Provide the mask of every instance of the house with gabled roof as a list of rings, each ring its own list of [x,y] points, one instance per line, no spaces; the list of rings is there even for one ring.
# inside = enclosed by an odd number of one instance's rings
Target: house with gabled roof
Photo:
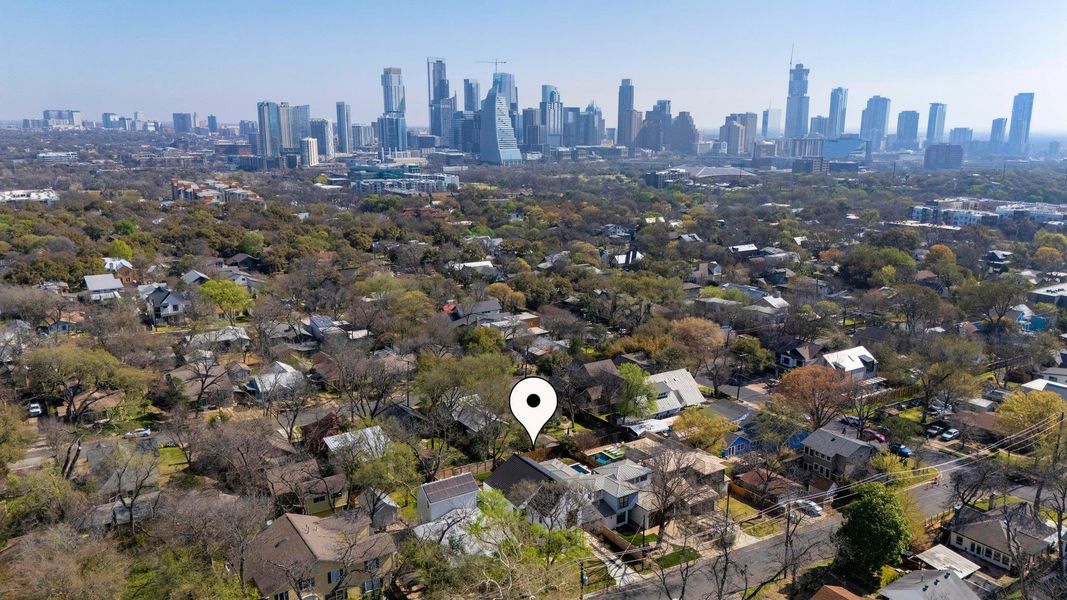
[[[827,427],[815,431],[806,437],[802,445],[800,460],[806,470],[834,481],[853,479],[864,471],[875,452],[875,448],[871,443],[852,437],[846,433],[835,431]]]
[[[421,523],[425,523],[437,520],[448,513],[458,509],[472,510],[477,507],[477,495],[480,488],[478,483],[470,473],[463,473],[458,475],[427,483],[420,486],[416,494],[418,518]]]

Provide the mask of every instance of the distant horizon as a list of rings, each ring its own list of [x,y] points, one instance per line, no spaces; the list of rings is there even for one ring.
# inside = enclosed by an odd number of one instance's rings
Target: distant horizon
[[[913,0],[882,6],[815,0],[802,6],[772,0],[756,12],[741,6],[710,6],[690,0],[653,6],[635,1],[582,4],[589,19],[559,19],[560,14],[575,14],[570,4],[549,0],[516,23],[514,7],[460,1],[446,5],[410,1],[382,11],[327,0],[312,11],[279,2],[267,11],[251,1],[181,3],[184,9],[105,0],[87,6],[60,0],[49,4],[15,3],[4,11],[10,17],[0,47],[12,59],[0,64],[0,117],[18,122],[51,108],[80,110],[86,120],[99,121],[104,111],[169,123],[174,112],[215,114],[223,124],[256,119],[255,102],[269,100],[311,105],[313,117],[334,120],[337,100],[352,105],[352,123],[370,123],[382,112],[380,73],[385,66],[402,68],[409,125],[428,122],[425,57],[444,57],[452,92],[462,104],[463,78],[479,79],[483,96],[491,82],[494,55],[508,62],[499,69],[516,75],[520,109],[538,106],[541,84],[557,85],[565,105],[583,107],[593,100],[602,109],[607,128],[617,125],[617,88],[622,78],[634,80],[636,110],[647,111],[658,98],[671,99],[673,113],[691,112],[699,129],[715,131],[728,113],[784,109],[790,56],[810,69],[809,116],[827,115],[830,88],[848,88],[846,130],[856,133],[866,98],[879,94],[891,99],[889,131],[893,133],[900,110],[917,110],[924,127],[930,102],[947,103],[945,130],[966,126],[985,136],[993,118],[1009,118],[1015,93],[1035,92],[1031,135],[1067,134],[1067,80],[1062,76],[1067,50],[1058,43],[1058,24],[1067,21],[1067,5],[1044,0],[1024,8],[995,2],[951,0],[931,5]],[[313,33],[302,46],[285,40],[284,34]],[[58,11],[77,18],[53,19]],[[346,41],[358,34],[358,47]]]

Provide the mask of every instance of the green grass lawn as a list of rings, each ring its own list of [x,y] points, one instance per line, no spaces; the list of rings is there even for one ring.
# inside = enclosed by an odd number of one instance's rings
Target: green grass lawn
[[[643,534],[640,532],[628,535],[623,535],[621,536],[635,546],[641,546],[655,543],[658,539],[656,534]]]
[[[921,421],[923,410],[921,406],[919,407],[912,407],[898,413],[899,417],[912,421],[919,424]]]
[[[729,502],[729,514],[734,520],[741,521],[754,517],[759,511],[751,505],[746,503],[735,496],[731,496]],[[726,498],[720,498],[717,502],[718,510],[726,511],[727,502]]]
[[[1006,504],[1015,504],[1024,502],[1024,499],[1014,496],[1007,496],[1006,498],[1002,496],[998,496],[996,499],[997,506],[1002,506]],[[974,502],[974,507],[980,510],[989,510],[989,498],[987,497]]]
[[[685,562],[691,561],[699,558],[700,553],[694,549],[688,546],[684,547],[672,544],[674,551],[655,559],[655,562],[662,568],[669,568]]]
[[[174,475],[186,469],[188,466],[184,455],[180,449],[176,447],[163,447],[159,449],[159,458],[158,456],[161,485],[165,484]]]
[[[409,523],[418,523],[417,508],[417,500],[414,495],[408,494],[406,496],[403,490],[390,493],[390,498],[399,505],[399,516]]]

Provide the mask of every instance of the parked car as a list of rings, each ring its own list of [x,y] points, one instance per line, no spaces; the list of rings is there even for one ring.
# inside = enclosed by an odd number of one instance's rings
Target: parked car
[[[823,512],[822,507],[810,500],[803,499],[801,500],[796,500],[792,503],[797,509],[811,516],[821,516]]]
[[[927,437],[934,437],[940,434],[945,429],[938,425],[930,425],[925,431]]]
[[[875,440],[881,443],[884,443],[886,438],[883,434],[873,429],[869,428],[865,428],[862,433],[862,439],[868,441]]]
[[[151,429],[146,427],[147,428],[141,428],[128,432],[123,436],[126,438],[132,438],[139,437],[143,438],[150,437],[152,433]]]
[[[960,430],[953,428],[951,428],[941,433],[940,438],[943,441],[950,441],[955,439],[960,436]]]
[[[30,417],[40,417],[43,413],[43,409],[39,403],[30,403],[27,408],[28,408],[28,413]]]
[[[909,458],[912,454],[912,450],[908,447],[902,444],[898,443],[894,443],[890,445],[890,452],[898,456],[905,458]]]
[[[859,417],[848,415],[842,417],[838,422],[854,427],[859,427],[860,423]]]
[[[913,398],[908,402],[908,406],[912,407],[916,407],[921,406],[923,402],[923,398]]]
[[[1023,486],[1033,486],[1037,484],[1037,480],[1033,476],[1021,471],[1013,470],[1006,473],[1006,478],[1012,483]]]

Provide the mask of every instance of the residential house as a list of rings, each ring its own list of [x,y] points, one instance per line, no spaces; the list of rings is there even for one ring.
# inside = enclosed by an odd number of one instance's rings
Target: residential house
[[[686,281],[697,284],[704,285],[717,280],[721,278],[723,272],[720,263],[713,261],[701,262],[696,265],[691,273],[687,276]]]
[[[787,369],[797,368],[814,364],[817,362],[825,348],[824,344],[818,341],[808,342],[794,338],[776,350],[776,363],[781,367]]]
[[[189,286],[198,286],[211,280],[211,278],[202,272],[192,269],[183,274],[181,278],[182,282]]]
[[[383,455],[390,440],[380,425],[373,426],[329,436],[323,438],[323,443],[330,454],[341,452],[354,452],[378,458]]]
[[[325,518],[287,513],[274,520],[262,531],[253,538],[244,557],[243,580],[255,585],[262,597],[272,600],[298,600],[311,596],[328,600],[340,600],[378,592],[383,589],[394,562],[397,547],[389,534],[372,534],[370,530],[371,520],[365,516],[344,513]],[[236,556],[230,562],[238,563]]]
[[[1061,383],[1042,378],[1030,381],[1021,385],[1021,390],[1025,392],[1038,391],[1044,391],[1056,393],[1067,401],[1067,383]]]
[[[91,275],[84,276],[84,281],[88,296],[89,301],[94,303],[115,300],[121,297],[121,293],[124,287],[122,282],[113,275],[109,274]]]
[[[421,524],[437,520],[448,513],[458,509],[472,510],[476,508],[479,485],[470,473],[464,473],[421,485],[416,493],[417,505],[417,513]]]
[[[62,310],[60,314],[59,318],[50,324],[46,331],[51,334],[59,333],[66,334],[73,334],[81,331],[86,316],[84,311],[80,310]]]
[[[164,285],[159,285],[150,293],[144,297],[148,313],[153,323],[164,321],[173,321],[181,319],[189,308],[190,301],[184,292],[173,291]]]
[[[263,264],[260,259],[245,253],[239,253],[226,259],[224,264],[243,270],[259,271],[263,268]]]
[[[811,598],[811,600],[865,600],[861,597],[840,586],[828,585],[823,585]]]
[[[176,382],[180,385],[188,399],[192,402],[199,400],[201,407],[229,405],[233,401],[234,385],[227,368],[211,360],[207,361],[197,361],[184,365],[165,374],[165,379]]]
[[[741,244],[728,247],[729,253],[738,259],[744,259],[756,255],[759,251],[758,247],[754,244]]]
[[[651,375],[645,381],[655,387],[657,397],[655,403],[655,409],[649,417],[659,419],[678,414],[684,408],[704,404],[705,399],[697,383],[691,374],[683,368]]]
[[[104,271],[112,274],[118,279],[126,285],[131,285],[135,284],[136,276],[136,272],[131,262],[125,259],[110,257],[103,257],[103,263]]]
[[[644,254],[634,248],[622,254],[614,254],[610,255],[608,261],[610,265],[615,267],[626,268],[634,266],[644,258]]]
[[[889,600],[979,600],[979,596],[954,572],[950,570],[922,570],[908,573],[888,584],[879,591],[879,597]]]
[[[743,455],[755,449],[756,445],[751,436],[748,432],[742,429],[737,431],[728,433],[724,435],[724,447],[722,454],[722,458],[730,458]]]
[[[720,398],[708,403],[707,410],[724,419],[729,422],[739,426],[744,426],[750,419],[753,415],[752,409],[745,405],[730,399]]]
[[[755,468],[731,479],[730,484],[730,490],[736,495],[764,507],[780,506],[790,501],[805,495],[805,489],[802,485],[768,469]]]
[[[941,544],[936,544],[930,548],[912,557],[910,562],[916,565],[921,569],[950,570],[963,580],[980,570],[980,566],[956,552]]]
[[[862,381],[876,377],[878,360],[862,345],[847,349],[835,352],[826,353],[821,356],[818,363],[828,366],[848,374],[856,381]]]
[[[253,377],[245,387],[247,392],[260,402],[265,402],[278,394],[297,390],[307,382],[302,372],[287,364],[276,360],[263,372]]]
[[[567,502],[559,495],[550,502],[541,501],[532,504],[542,510],[543,514],[529,515],[531,519],[548,527],[574,527],[596,521],[610,529],[615,529],[631,522],[631,512],[636,508],[641,488],[646,487],[651,471],[631,461],[626,461],[620,465],[607,465],[594,469],[592,473],[580,465],[569,465],[557,459],[553,459],[540,463],[554,481],[581,491],[583,499],[581,503]],[[535,495],[552,493],[551,490],[536,490]],[[528,503],[527,507],[528,513],[533,509]],[[544,506],[552,506],[547,511]]]
[[[190,350],[208,350],[216,352],[244,352],[252,342],[245,328],[238,326],[226,326],[219,329],[207,331],[186,337],[186,347]]]
[[[1020,553],[1036,556],[1052,550],[1056,542],[1056,529],[1047,523],[1043,517],[1035,515],[1031,503],[1020,503],[1003,505],[983,511],[971,506],[961,506],[949,524],[949,546],[970,556],[1005,569],[1011,569],[1015,566],[1012,557]],[[1009,538],[1009,528],[1013,533]]]
[[[872,444],[852,437],[845,433],[834,431],[828,427],[814,431],[804,440],[800,459],[806,470],[835,481],[854,479],[867,469],[868,463],[876,451]]]
[[[501,418],[480,406],[480,398],[476,394],[463,397],[456,401],[451,411],[453,419],[459,424],[471,435],[477,435],[490,425],[496,423],[501,422]]]

